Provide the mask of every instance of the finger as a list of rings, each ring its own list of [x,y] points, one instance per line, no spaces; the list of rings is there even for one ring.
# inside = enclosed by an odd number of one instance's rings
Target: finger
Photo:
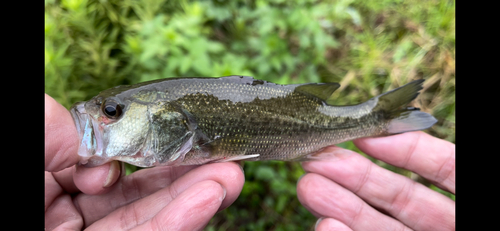
[[[302,177],[298,183],[297,190],[297,195],[300,202],[317,217],[330,217],[335,219],[354,230],[398,230],[409,229],[400,222],[381,213],[368,205],[353,193],[334,182],[320,175],[313,173],[309,173]]]
[[[70,194],[75,193],[80,191],[76,186],[74,183],[73,179],[73,175],[76,170],[76,166],[71,166],[73,167],[66,168],[60,171],[51,173],[55,180],[64,191],[65,192]]]
[[[333,146],[324,150],[324,152],[329,152],[334,154],[337,159],[333,161],[318,161],[304,162],[303,167],[306,171],[316,173],[324,176],[339,184],[345,188],[353,192],[370,204],[375,207],[385,211],[411,228],[418,229],[448,230],[454,228],[455,208],[455,203],[449,198],[422,185],[417,183],[410,179],[380,167],[357,153],[337,147]]]
[[[77,165],[67,168],[57,172],[52,172],[52,175],[63,191],[70,194],[78,192],[82,192],[86,194],[101,194],[107,191],[112,184],[116,182],[120,176],[124,174],[124,166],[117,161],[113,161],[104,165],[92,168],[88,168]]]
[[[153,218],[134,228],[133,230],[158,230],[165,226],[172,230],[202,230],[219,209],[226,195],[225,189],[219,184],[213,181],[203,181],[194,184],[179,195],[157,214]]]
[[[61,194],[62,194],[63,190],[59,185],[50,172],[45,172],[45,212],[52,203],[55,199],[55,198]]]
[[[74,202],[79,210],[81,211],[86,225],[89,225],[102,218],[121,207],[131,203],[137,200],[148,196],[170,185],[181,176],[190,170],[195,168],[195,166],[167,167],[157,167],[148,169],[144,169],[137,171],[130,175],[121,177],[116,184],[111,187],[111,189],[104,194],[97,195],[81,194],[75,197]]]
[[[79,156],[77,155],[78,145],[78,135],[72,118],[68,110],[58,103],[52,98],[45,93],[45,170],[48,171],[55,172],[71,166],[79,162]]]
[[[110,214],[107,218],[113,218],[121,222],[114,224],[127,229],[133,227],[144,222],[155,215],[181,193],[194,184],[201,181],[210,180],[214,181],[222,185],[226,190],[227,194],[219,209],[224,209],[236,200],[243,186],[244,180],[244,176],[242,170],[236,163],[229,162],[227,163],[217,163],[205,165],[197,167],[193,166],[171,167],[159,167],[141,170],[120,179],[118,183],[107,193],[102,195],[80,195],[75,198],[75,202],[82,212],[86,225],[89,225]],[[159,189],[161,193],[155,194]],[[122,219],[132,217],[130,220]],[[140,200],[135,203],[131,203],[137,200]],[[135,215],[140,213],[140,217]]]
[[[76,166],[76,170],[73,176],[74,183],[83,193],[91,195],[102,194],[110,190],[110,186],[116,182],[120,176],[123,168],[121,164],[117,161],[113,161],[99,166],[90,168],[79,165]]]
[[[80,230],[83,226],[83,221],[81,217],[73,204],[70,196],[66,194],[63,194],[63,190],[56,181],[51,173],[46,171],[45,174],[45,229],[48,230],[59,229],[76,230]]]
[[[444,188],[442,189],[455,193],[455,145],[447,141],[439,139],[420,131],[401,134],[387,137],[375,138],[366,138],[355,140],[354,143],[360,150],[373,157],[381,160],[392,165],[407,169],[414,172]]]
[[[55,199],[53,202],[45,212],[45,230],[81,230],[83,226],[83,222],[80,215],[72,203],[71,196],[67,194],[63,194]]]
[[[319,218],[315,226],[315,231],[328,231],[332,230],[339,231],[348,231],[353,230],[343,223],[335,219],[331,218],[321,218],[320,220]]]

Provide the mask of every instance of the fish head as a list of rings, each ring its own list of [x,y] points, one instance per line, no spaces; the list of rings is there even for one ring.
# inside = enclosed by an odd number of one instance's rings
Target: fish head
[[[76,125],[80,140],[78,153],[81,158],[80,163],[89,167],[101,165],[112,160],[123,161],[137,166],[148,167],[159,165],[172,165],[181,161],[186,153],[191,150],[194,136],[193,129],[182,109],[167,102],[155,100],[145,100],[137,95],[122,97],[114,95],[101,94],[88,101],[74,104],[70,111]]]
[[[79,135],[80,141],[78,153],[81,158],[80,163],[89,166],[97,166],[113,160],[119,160],[123,157],[130,157],[139,153],[143,148],[147,136],[149,124],[147,120],[147,105],[125,101],[119,97],[98,95],[88,101],[75,103],[70,110]]]

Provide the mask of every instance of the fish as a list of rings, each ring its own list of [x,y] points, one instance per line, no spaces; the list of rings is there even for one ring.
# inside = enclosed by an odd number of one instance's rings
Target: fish
[[[356,105],[334,105],[335,100],[331,94],[341,86],[337,83],[313,83],[282,85],[246,76],[226,76],[217,78],[207,77],[172,78],[156,80],[130,85],[121,85],[102,91],[96,96],[87,101],[75,103],[70,109],[79,137],[78,153],[81,165],[90,167],[97,166],[115,160],[142,167],[192,165],[242,160],[251,161],[279,160],[284,161],[304,161],[313,160],[316,154],[326,147],[358,138],[384,136],[426,129],[438,122],[433,116],[415,107],[406,106],[419,95],[424,80],[416,80]]]

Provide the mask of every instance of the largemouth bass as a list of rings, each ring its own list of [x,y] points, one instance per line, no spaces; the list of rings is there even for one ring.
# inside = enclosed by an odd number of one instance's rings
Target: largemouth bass
[[[90,166],[97,166],[113,160],[123,161],[141,167],[148,167],[160,165],[197,165],[212,162],[220,162],[240,160],[253,161],[266,160],[303,161],[327,146],[362,137],[388,135],[429,128],[437,121],[434,117],[413,107],[404,107],[419,95],[423,80],[417,80],[398,88],[375,97],[361,104],[349,106],[334,106],[331,95],[340,85],[336,83],[317,83],[286,85],[281,85],[245,76],[229,76],[218,78],[179,78],[158,80],[127,86],[119,86],[103,91],[88,101],[76,103],[70,110],[80,137],[80,145],[78,153],[81,157],[81,163]]]

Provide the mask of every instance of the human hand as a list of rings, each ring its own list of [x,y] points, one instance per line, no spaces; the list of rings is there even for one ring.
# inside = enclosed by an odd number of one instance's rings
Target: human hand
[[[78,135],[69,111],[49,96],[45,94],[45,230],[62,229],[80,230],[84,228],[91,230],[144,229],[150,230],[164,228],[171,230],[200,230],[206,225],[216,212],[225,208],[235,201],[242,189],[244,182],[244,175],[239,165],[233,162],[208,164],[203,166],[159,167],[141,170],[124,177],[124,168],[116,161],[93,168],[82,167],[77,165],[79,158],[77,154],[78,146]]]
[[[316,225],[316,230],[371,230],[455,230],[455,202],[447,197],[408,178],[380,167],[361,155],[352,151],[333,146],[322,151],[334,157],[330,160],[304,162],[302,165],[307,173],[298,181],[297,192],[299,201],[311,212],[317,217],[321,218]],[[427,179],[440,188],[455,194],[455,145],[449,142],[435,138],[423,132],[411,132],[387,137],[358,139],[353,142],[360,150],[373,157],[395,166],[412,171]]]

